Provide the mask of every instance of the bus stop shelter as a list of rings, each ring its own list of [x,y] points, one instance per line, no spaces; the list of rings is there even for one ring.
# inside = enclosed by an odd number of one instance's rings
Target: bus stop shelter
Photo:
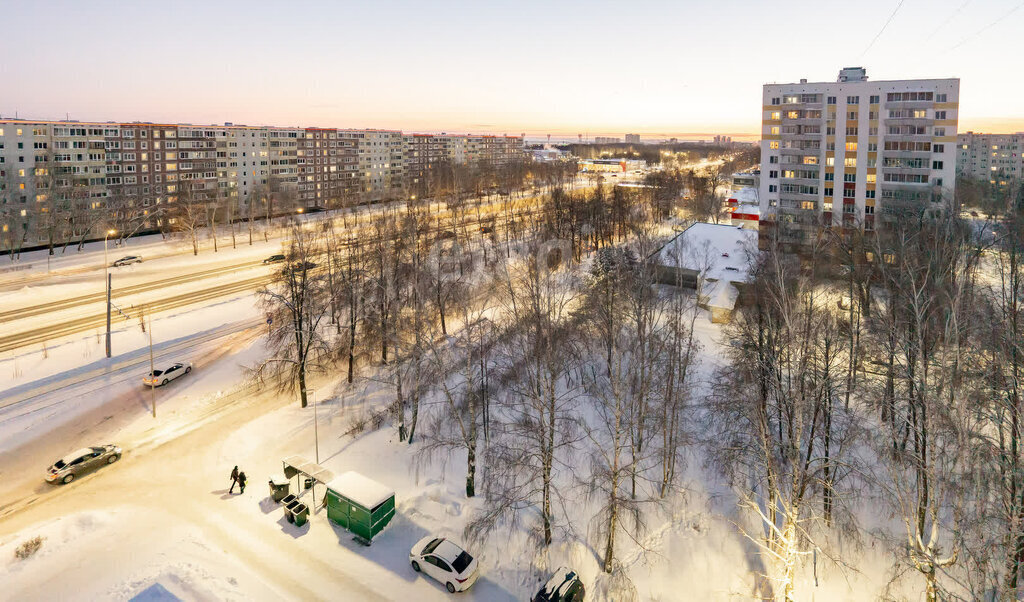
[[[312,495],[315,501],[315,485],[318,483],[325,485],[329,482],[334,479],[334,474],[318,464],[312,462],[301,456],[292,456],[283,460],[283,468],[284,476],[288,479],[296,479],[296,492],[300,492],[304,491],[304,485],[303,481],[307,479],[311,480]]]

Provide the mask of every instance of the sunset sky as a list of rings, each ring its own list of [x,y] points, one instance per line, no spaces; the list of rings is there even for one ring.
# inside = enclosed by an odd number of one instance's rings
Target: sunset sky
[[[402,2],[381,0],[358,2],[146,2],[19,2],[0,0],[4,23],[0,43],[0,113],[5,117],[107,120],[395,128],[405,130],[553,135],[642,133],[663,136],[703,134],[757,135],[762,83],[833,80],[841,66],[863,65],[871,79],[961,77],[960,131],[1024,131],[1024,82],[1020,66],[1024,25],[1024,1],[898,0],[796,4],[725,0],[711,2],[645,1]]]

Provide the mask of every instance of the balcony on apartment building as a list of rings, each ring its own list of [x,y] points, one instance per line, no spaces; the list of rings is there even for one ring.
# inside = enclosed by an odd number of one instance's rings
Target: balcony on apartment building
[[[794,146],[792,147],[783,147],[779,149],[781,155],[786,155],[807,156],[811,156],[820,158],[822,154],[822,150],[820,146],[816,147],[806,147]]]
[[[892,110],[907,109],[911,110],[916,109],[930,109],[934,107],[935,103],[931,100],[906,100],[904,101],[887,101],[882,103],[882,108],[887,111]]]
[[[782,98],[782,105],[777,105],[782,111],[815,109],[823,109],[822,96],[817,94],[801,94],[799,95],[784,95]]]
[[[915,127],[932,125],[934,119],[927,117],[921,117],[903,116],[901,117],[894,117],[886,118],[884,122],[886,126],[911,126]]]
[[[820,184],[817,172],[801,171],[792,172],[792,175],[787,176],[784,170],[780,179],[780,184],[805,185],[816,186]]]
[[[816,203],[819,199],[819,193],[787,191],[782,190],[779,194],[780,207],[801,207],[803,203]],[[810,206],[805,206],[805,208],[810,208]]]
[[[912,159],[916,158],[930,160],[932,156],[932,152],[929,147],[929,150],[908,149],[892,150],[887,149],[882,151],[885,157]]]

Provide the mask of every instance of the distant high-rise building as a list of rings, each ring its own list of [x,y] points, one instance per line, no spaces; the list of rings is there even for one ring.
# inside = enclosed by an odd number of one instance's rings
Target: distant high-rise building
[[[989,134],[969,132],[957,136],[956,166],[958,174],[987,181],[991,184],[1004,188],[1024,179],[1024,131],[1013,134]]]
[[[952,199],[955,183],[955,147],[957,131],[959,79],[894,80],[870,82],[863,68],[843,68],[836,82],[768,84],[763,87],[760,200],[762,232],[775,228],[783,242],[808,243],[820,227],[875,228],[877,216],[885,222],[905,212],[945,208]]]
[[[596,144],[618,144],[622,142],[621,138],[616,137],[612,137],[596,136],[594,140]]]
[[[641,139],[640,135],[634,134],[625,134],[625,142],[633,144],[641,144]]]

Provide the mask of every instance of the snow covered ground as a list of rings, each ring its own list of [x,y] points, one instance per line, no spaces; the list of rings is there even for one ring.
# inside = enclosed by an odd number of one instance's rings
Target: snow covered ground
[[[0,582],[8,599],[126,600],[159,586],[182,600],[448,600],[444,586],[413,572],[407,560],[410,546],[428,533],[460,539],[483,501],[465,498],[465,456],[458,454],[425,456],[422,444],[401,444],[394,429],[353,428],[392,399],[372,378],[348,389],[334,375],[315,382],[317,407],[302,409],[292,395],[247,387],[246,369],[266,354],[252,294],[207,307],[158,317],[153,322],[159,349],[225,329],[189,352],[197,370],[156,392],[157,418],[151,418],[151,393],[138,384],[139,373],[106,373],[110,364],[93,334],[49,349],[45,360],[38,351],[0,360],[0,400],[63,380],[84,377],[70,398],[65,390],[47,392],[0,412]],[[687,491],[647,517],[648,527],[637,542],[620,539],[618,554],[641,600],[747,600],[769,591],[755,547],[741,535],[734,497],[694,456],[687,462]],[[480,561],[481,578],[460,600],[527,600],[558,565],[569,565],[579,572],[595,600],[605,585],[596,544],[588,533],[593,507],[581,494],[565,510],[579,531],[562,536],[542,552],[523,530],[502,531],[482,542],[463,542]],[[294,527],[268,495],[267,478],[281,472],[281,459],[294,455],[315,459],[336,475],[354,469],[395,489],[398,513],[369,548],[326,519],[326,510],[317,508],[306,526]],[[800,590],[816,600],[877,600],[889,582],[890,557],[869,543],[844,558],[851,566],[842,572],[823,558],[800,573]],[[123,460],[62,488],[43,483],[44,466],[72,448],[114,442],[126,449]],[[721,328],[703,315],[695,326],[704,351],[704,384],[726,344]],[[125,323],[114,339],[121,360],[144,352],[148,339],[135,324]],[[228,494],[228,473],[235,464],[248,474],[250,483],[244,494]],[[44,538],[40,551],[24,560],[14,558],[16,546],[37,535]],[[314,508],[322,502],[323,486],[301,494]],[[899,599],[913,599],[913,589],[897,587],[888,593]],[[256,328],[224,328],[250,320]]]

